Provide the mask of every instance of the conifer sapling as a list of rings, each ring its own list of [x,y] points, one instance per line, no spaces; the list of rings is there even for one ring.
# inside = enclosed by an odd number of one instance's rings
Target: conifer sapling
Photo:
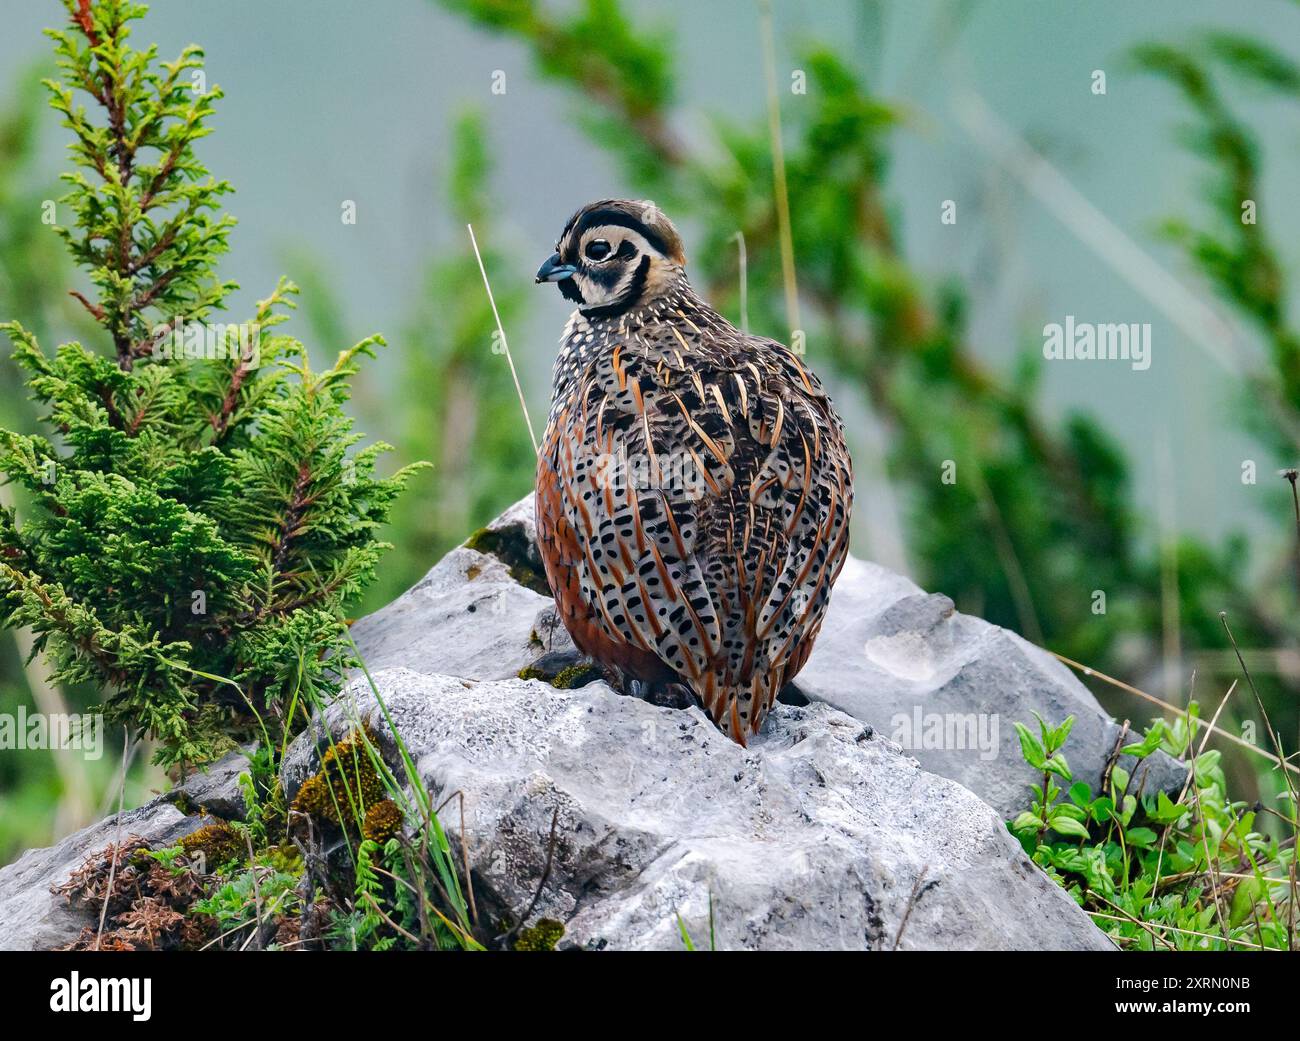
[[[195,151],[222,92],[203,83],[201,49],[190,45],[171,63],[129,45],[130,27],[147,9],[125,0],[66,0],[71,26],[52,33],[62,77],[47,83],[54,107],[73,136],[69,193],[59,202],[60,233],[89,283],[73,292],[104,331],[103,345],[64,344],[50,357],[18,323],[4,324],[46,432],[34,437],[0,429],[0,473],[21,491],[21,507],[0,510],[0,623],[32,628],[60,683],[92,682],[102,688],[107,717],[159,739],[159,762],[204,762],[247,736],[280,737],[309,693],[332,694],[352,661],[343,607],[372,579],[386,545],[377,536],[411,469],[384,478],[375,471],[384,443],[361,448],[345,408],[357,362],[384,341],[377,335],[342,353],[326,372],[312,371],[304,345],[279,331],[297,289],[283,279],[246,324],[213,323],[234,285],[215,273],[234,221],[219,205],[231,186],[210,176]]]

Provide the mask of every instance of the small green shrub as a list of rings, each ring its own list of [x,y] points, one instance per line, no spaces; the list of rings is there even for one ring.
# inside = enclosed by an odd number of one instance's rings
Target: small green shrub
[[[210,822],[171,848],[157,851],[134,839],[91,855],[59,890],[72,902],[106,907],[105,929],[89,928],[71,945],[78,949],[339,948],[483,949],[466,863],[456,861],[431,797],[371,682],[400,761],[401,779],[382,759],[363,720],[323,756],[320,770],[287,806],[278,768],[289,740],[311,713],[322,713],[349,668],[364,666],[348,632],[345,609],[371,579],[386,547],[377,536],[413,468],[377,476],[383,443],[360,449],[345,408],[357,362],[384,341],[372,336],[318,373],[300,342],[278,332],[296,289],[283,280],[243,326],[219,319],[232,284],[216,277],[233,221],[219,206],[230,185],[212,179],[193,151],[222,92],[202,79],[202,51],[192,45],[170,64],[129,45],[130,27],[146,9],[127,0],[65,0],[71,27],[53,33],[63,79],[46,84],[73,140],[69,191],[58,208],[72,217],[58,232],[87,276],[89,295],[74,292],[103,334],[100,345],[64,344],[48,357],[29,330],[4,324],[45,428],[37,437],[0,429],[0,476],[22,490],[16,508],[0,510],[0,625],[32,628],[60,683],[89,682],[101,690],[109,719],[158,738],[160,762],[204,762],[240,742],[250,766],[239,778],[244,820]],[[90,97],[100,118],[89,117],[74,91]],[[332,855],[340,838],[347,857]]]
[[[346,351],[324,372],[313,371],[302,343],[277,332],[297,290],[284,280],[242,325],[219,316],[232,284],[215,273],[234,221],[220,209],[230,185],[212,178],[194,152],[222,91],[203,82],[202,50],[190,45],[171,63],[129,45],[130,26],[146,9],[126,0],[65,0],[72,26],[52,33],[63,78],[46,83],[73,139],[69,192],[57,205],[71,220],[56,228],[88,279],[90,297],[74,291],[103,332],[103,349],[67,342],[51,358],[17,322],[4,325],[46,431],[34,437],[0,429],[0,475],[24,492],[23,509],[0,509],[0,625],[32,628],[60,683],[90,682],[103,690],[108,720],[146,731],[159,740],[159,762],[206,761],[251,735],[270,741],[291,729],[306,692],[332,694],[355,659],[346,640],[345,608],[372,578],[386,545],[376,536],[411,471],[380,478],[375,467],[388,445],[362,447],[344,410],[357,362],[384,341],[375,336]],[[96,121],[78,101],[78,92],[99,109]]]
[[[1131,773],[1112,762],[1099,793],[1074,780],[1063,750],[1075,719],[1068,717],[1056,728],[1039,718],[1037,735],[1023,724],[1016,724],[1024,759],[1043,776],[1033,788],[1032,805],[1008,824],[1035,862],[1065,889],[1122,948],[1142,950],[1292,949],[1297,938],[1295,807],[1284,799],[1285,812],[1273,812],[1289,832],[1281,841],[1261,828],[1261,807],[1229,799],[1219,751],[1204,749],[1198,707],[1192,702],[1186,718],[1171,724],[1159,719],[1122,753],[1143,760],[1160,749],[1187,762],[1188,782],[1177,801],[1165,794],[1134,791]]]

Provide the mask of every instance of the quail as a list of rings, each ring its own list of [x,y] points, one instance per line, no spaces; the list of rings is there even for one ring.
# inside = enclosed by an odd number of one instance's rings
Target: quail
[[[576,307],[566,325],[553,372],[553,395],[536,474],[536,515],[539,549],[560,616],[578,648],[630,688],[683,685],[726,735],[744,746],[757,732],[780,691],[805,664],[825,615],[831,588],[846,558],[853,496],[851,462],[841,422],[820,382],[791,349],[773,340],[740,332],[695,292],[686,276],[682,241],[672,222],[650,202],[604,200],[582,207],[570,218],[535,281],[553,282]]]

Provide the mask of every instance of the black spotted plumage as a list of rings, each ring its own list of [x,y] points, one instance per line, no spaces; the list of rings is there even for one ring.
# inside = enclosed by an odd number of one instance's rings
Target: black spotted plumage
[[[553,377],[553,397],[537,472],[537,515],[540,549],[561,616],[581,650],[632,679],[686,684],[724,731],[742,744],[759,729],[779,690],[803,667],[818,632],[833,584],[847,553],[853,479],[842,424],[816,377],[791,350],[776,341],[743,334],[697,296],[685,276],[680,239],[670,222],[647,202],[601,201],[575,213],[538,280],[555,280],[578,305],[565,330]]]

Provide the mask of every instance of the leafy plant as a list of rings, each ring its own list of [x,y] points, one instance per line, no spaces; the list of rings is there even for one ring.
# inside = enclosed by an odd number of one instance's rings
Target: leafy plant
[[[1119,945],[1133,949],[1293,949],[1297,939],[1296,806],[1287,803],[1287,813],[1274,812],[1291,830],[1285,840],[1265,833],[1259,822],[1262,807],[1229,798],[1219,751],[1206,749],[1196,702],[1173,725],[1157,719],[1141,738],[1118,751],[1141,761],[1161,750],[1186,761],[1189,777],[1178,799],[1133,789],[1133,775],[1113,758],[1099,792],[1074,779],[1062,750],[1073,724],[1073,716],[1054,727],[1039,717],[1037,733],[1017,723],[1024,760],[1042,774],[1042,783],[1033,786],[1033,803],[1008,824],[1034,861],[1062,886]]]
[[[74,290],[106,340],[107,353],[73,342],[47,356],[21,324],[4,325],[42,416],[44,436],[0,430],[0,473],[24,489],[34,506],[21,521],[14,508],[0,508],[0,623],[31,627],[59,682],[99,684],[109,718],[157,737],[159,762],[208,761],[235,741],[257,734],[268,744],[290,729],[303,691],[331,694],[354,661],[346,636],[345,607],[373,577],[385,545],[376,535],[412,470],[377,476],[383,443],[362,448],[344,409],[358,362],[384,341],[376,335],[345,351],[323,373],[311,370],[303,344],[277,331],[297,290],[283,280],[243,325],[210,322],[234,285],[215,274],[234,220],[219,209],[230,185],[210,177],[194,151],[222,92],[202,83],[202,50],[191,45],[172,63],[129,44],[130,26],[146,9],[125,0],[66,0],[72,27],[53,33],[63,79],[48,82],[53,106],[73,133],[70,191],[59,204],[73,219],[58,230],[91,284],[92,299]],[[87,94],[101,112],[96,122],[76,100]]]

